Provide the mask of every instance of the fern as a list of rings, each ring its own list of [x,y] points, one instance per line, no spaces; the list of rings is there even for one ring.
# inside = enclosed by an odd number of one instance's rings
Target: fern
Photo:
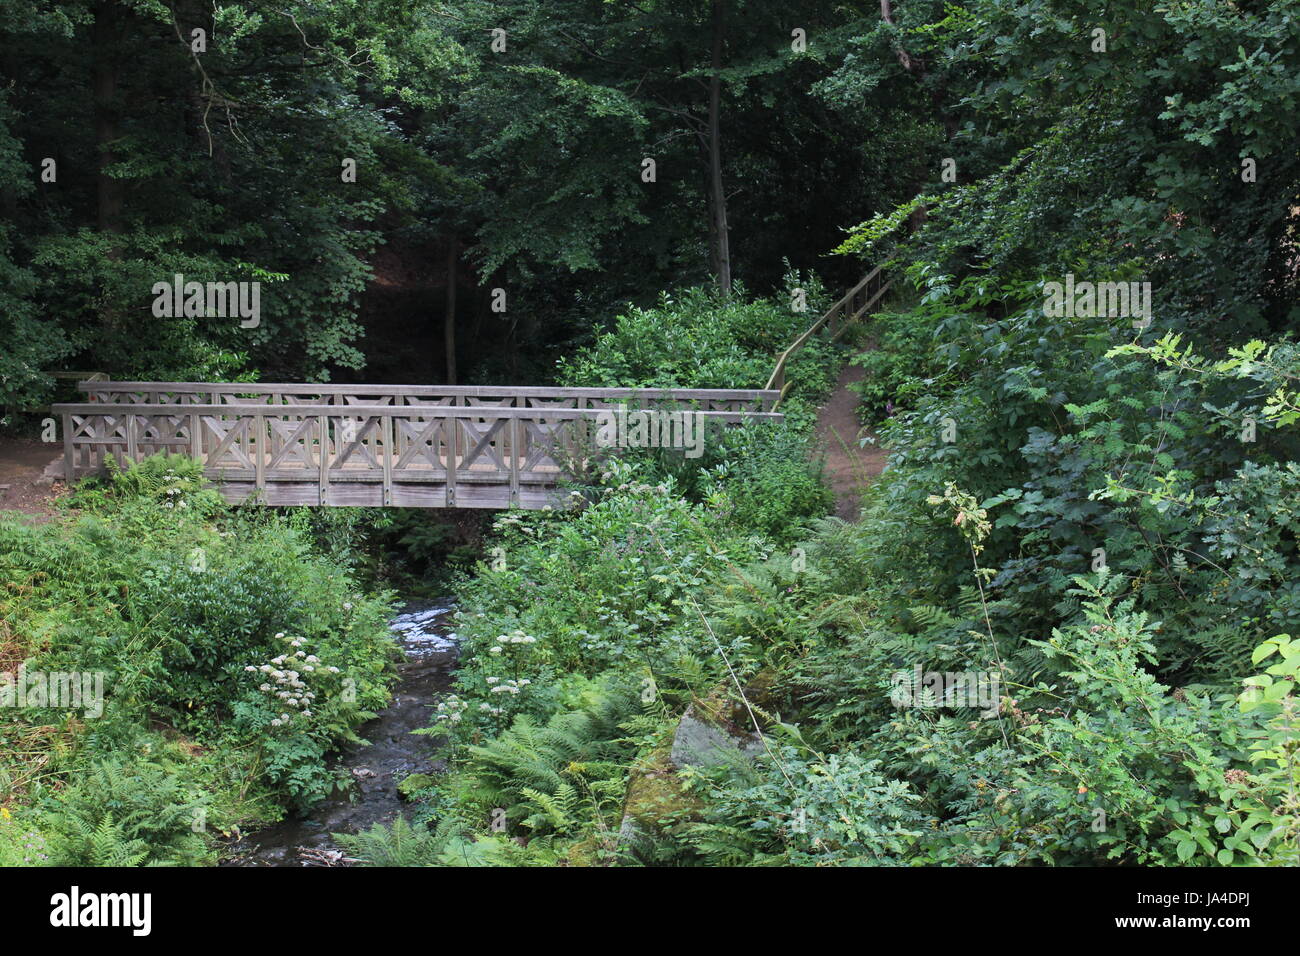
[[[149,846],[142,840],[128,838],[110,816],[106,815],[96,827],[92,828],[82,821],[77,821],[77,829],[88,859],[88,865],[98,867],[134,867],[140,865],[149,858]]]
[[[452,815],[442,817],[433,831],[422,825],[413,825],[400,815],[391,826],[377,824],[370,829],[356,834],[334,834],[334,839],[354,856],[369,866],[434,866],[453,843],[464,838],[467,831],[463,821]]]
[[[540,809],[540,813],[534,813],[524,820],[524,825],[533,830],[540,830],[545,824],[557,833],[564,833],[573,828],[577,822],[575,818],[579,802],[577,789],[566,782],[560,784],[554,794],[549,794],[526,787],[522,792],[523,796],[534,803]]]
[[[201,817],[207,802],[187,795],[175,776],[159,765],[141,762],[130,767],[110,761],[93,765],[79,781],[59,795],[57,808],[46,813],[54,835],[55,861],[62,865],[85,866],[192,865],[209,862],[214,854],[205,836],[194,831],[193,822]]]

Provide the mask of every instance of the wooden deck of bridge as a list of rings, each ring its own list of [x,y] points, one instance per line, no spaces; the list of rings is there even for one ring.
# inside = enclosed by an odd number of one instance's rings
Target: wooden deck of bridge
[[[543,388],[85,381],[81,385],[88,402],[53,406],[62,419],[65,476],[73,478],[100,471],[109,456],[121,464],[162,452],[186,454],[203,462],[204,472],[228,501],[286,505],[537,508],[562,506],[564,482],[582,477],[598,455],[593,435],[603,413],[620,407],[698,413],[707,426],[783,417],[771,410],[780,393],[773,390],[722,390]]]

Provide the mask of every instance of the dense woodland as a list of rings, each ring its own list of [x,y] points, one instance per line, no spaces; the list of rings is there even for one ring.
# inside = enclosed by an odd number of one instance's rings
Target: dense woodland
[[[778,354],[842,291],[879,264],[894,281],[882,310],[838,343],[815,339],[790,368],[784,421],[731,428],[697,460],[663,449],[612,455],[575,510],[494,513],[227,506],[187,458],[160,458],[71,487],[44,519],[9,513],[0,520],[0,667],[108,673],[103,715],[0,707],[0,865],[213,864],[232,837],[309,808],[341,783],[329,756],[388,702],[395,655],[385,623],[399,594],[453,592],[460,646],[455,688],[435,701],[414,748],[438,748],[448,769],[404,782],[411,819],[338,839],[358,861],[405,865],[1271,865],[1300,863],[1300,383],[1300,4],[1293,0],[782,0],[327,0],[314,4],[0,0],[0,402],[9,435],[35,437],[62,370],[98,370],[122,380],[368,382],[761,389]],[[846,363],[863,366],[858,414],[889,458],[851,522],[836,518],[814,423]],[[261,281],[261,322],[153,314],[153,286],[178,274],[202,282]],[[714,766],[678,766],[670,752],[686,712],[754,746]],[[996,699],[947,707],[912,672],[991,675]],[[312,662],[288,722],[263,675],[293,656]],[[1111,282],[1135,293],[1117,315],[1093,294]]]

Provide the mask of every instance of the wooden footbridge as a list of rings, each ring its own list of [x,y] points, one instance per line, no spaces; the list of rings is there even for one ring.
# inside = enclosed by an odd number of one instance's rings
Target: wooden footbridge
[[[108,457],[122,464],[160,453],[186,454],[203,462],[205,476],[232,502],[254,500],[271,505],[393,506],[499,508],[560,506],[562,480],[580,477],[597,459],[596,429],[620,409],[693,414],[704,428],[783,417],[771,410],[781,394],[774,390],[697,390],[125,382],[87,381],[80,384],[89,401],[52,407],[62,419],[63,475],[74,478],[100,471]]]
[[[776,409],[785,392],[787,363],[816,333],[838,338],[847,327],[870,313],[889,287],[878,267],[827,311],[781,355],[765,390],[550,388],[232,383],[122,382],[88,379],[79,383],[88,401],[51,407],[62,420],[63,476],[68,480],[100,471],[109,457],[121,465],[160,453],[186,454],[203,463],[204,474],[229,501],[289,505],[527,508],[560,507],[565,482],[582,477],[600,457],[597,429],[622,407],[674,415],[688,412],[708,432],[722,426],[783,417]]]

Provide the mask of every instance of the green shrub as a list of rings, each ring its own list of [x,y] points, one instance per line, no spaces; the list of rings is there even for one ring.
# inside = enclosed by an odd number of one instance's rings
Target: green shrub
[[[618,316],[593,345],[560,362],[560,380],[563,385],[597,387],[698,388],[764,388],[780,353],[816,319],[825,301],[819,285],[811,280],[799,283],[812,291],[807,312],[793,311],[789,294],[779,298],[747,301],[742,290],[724,301],[713,288],[699,287],[662,295],[654,309],[632,308]],[[787,370],[787,380],[793,383],[792,397],[808,399],[824,394],[834,382],[835,360],[833,348],[817,338],[798,354]]]
[[[872,347],[854,357],[853,364],[863,367],[866,374],[851,387],[861,396],[861,413],[867,422],[874,424],[902,411],[916,408],[919,400],[926,395],[946,392],[954,383],[949,360],[941,343],[971,330],[973,324],[968,316],[953,317],[935,310],[916,308],[904,312],[885,311],[875,314],[871,320]]]
[[[905,781],[889,778],[880,771],[880,762],[853,751],[810,756],[794,746],[785,746],[762,760],[760,768],[735,770],[722,786],[714,788],[705,823],[689,828],[688,842],[703,855],[704,862],[716,865],[756,864],[819,865],[898,865],[906,863],[927,822],[915,806],[920,800]]]
[[[159,457],[77,489],[67,518],[40,525],[0,519],[0,637],[19,634],[29,670],[102,672],[106,699],[102,716],[50,708],[0,712],[3,738],[26,739],[47,727],[55,760],[37,777],[47,783],[18,791],[20,802],[40,799],[50,822],[51,843],[61,859],[82,862],[190,862],[209,859],[209,829],[190,830],[189,816],[199,806],[214,832],[274,816],[285,806],[307,807],[338,783],[327,757],[386,701],[397,648],[388,631],[389,595],[362,596],[348,568],[319,550],[300,520],[265,510],[233,510],[200,485],[198,468],[187,459]],[[4,769],[26,782],[21,763]],[[265,665],[285,676],[286,684],[262,671]],[[149,769],[166,752],[165,771]]]
[[[63,866],[130,866],[146,864],[195,865],[212,861],[215,853],[203,835],[207,800],[200,794],[189,792],[170,768],[155,764],[138,753],[130,762],[117,761],[94,764],[78,774],[69,787],[49,797],[45,820],[50,833],[52,863]]]

